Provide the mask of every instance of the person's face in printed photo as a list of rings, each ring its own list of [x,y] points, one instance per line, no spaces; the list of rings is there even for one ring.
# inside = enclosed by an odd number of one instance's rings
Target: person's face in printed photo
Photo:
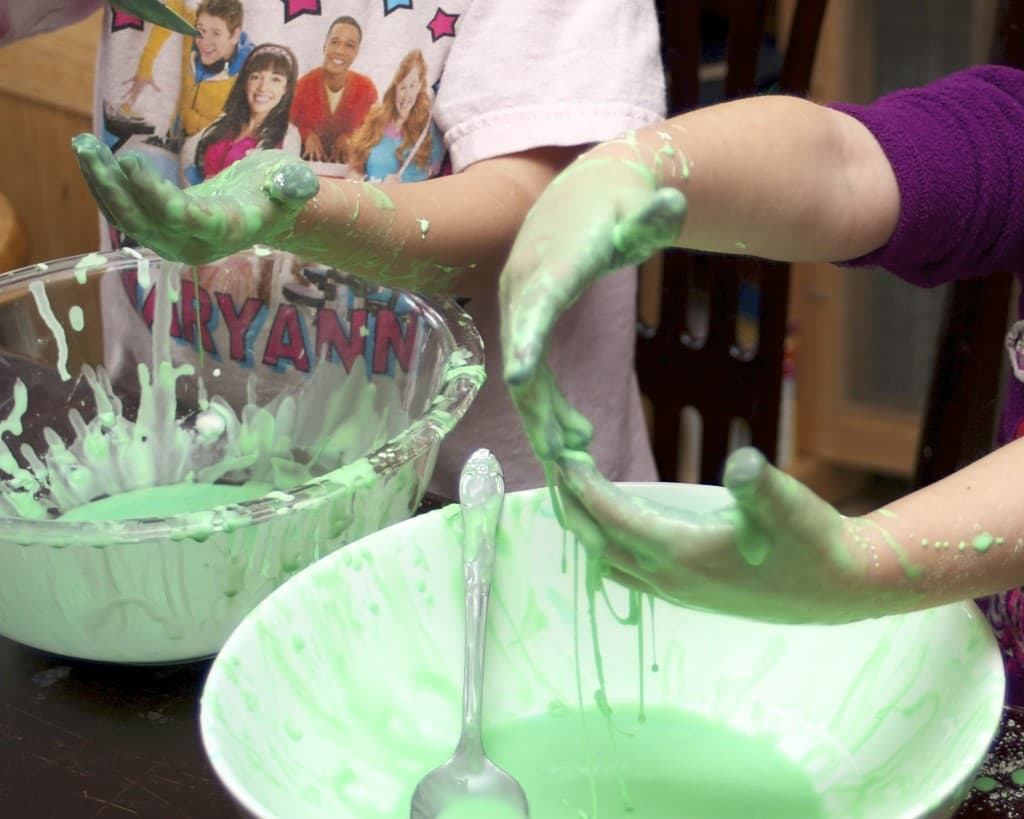
[[[418,70],[414,67],[398,83],[395,90],[395,105],[398,113],[403,119],[409,115],[417,99],[423,84]]]
[[[335,77],[342,78],[355,60],[359,52],[361,41],[360,31],[349,23],[337,23],[330,31],[324,46],[324,58],[323,69],[328,78]]]
[[[250,73],[246,81],[246,94],[250,112],[254,116],[265,116],[278,104],[286,92],[288,80],[285,75],[268,68]]]
[[[204,13],[199,14],[196,23],[197,35],[195,41],[200,60],[204,66],[210,66],[222,60],[228,60],[234,52],[239,40],[241,32],[240,28],[231,31],[224,19]]]

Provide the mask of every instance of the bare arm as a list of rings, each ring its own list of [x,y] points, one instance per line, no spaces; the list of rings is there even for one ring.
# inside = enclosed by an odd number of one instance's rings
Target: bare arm
[[[910,564],[920,567],[920,575],[911,582],[925,595],[925,600],[930,604],[982,596],[1024,584],[1024,506],[1020,499],[1020,479],[1024,469],[1024,443],[1023,439],[1012,442],[932,485],[902,498],[862,518],[863,524],[873,529],[880,548],[882,537],[904,549]]]
[[[578,149],[551,147],[480,161],[460,173],[413,183],[369,184],[345,180],[322,179],[318,193],[298,215],[292,234],[279,243],[287,249],[379,281],[434,290],[468,292],[481,284],[492,289],[526,212],[554,176],[578,153]]]
[[[834,261],[857,257],[884,244],[894,230],[899,213],[899,192],[891,166],[874,136],[855,118],[803,99],[785,96],[759,96],[696,110],[636,134],[634,147],[626,139],[595,148],[587,156],[599,156],[605,151],[628,157],[630,147],[654,173],[654,187],[672,187],[684,193],[688,203],[687,218],[676,244],[704,250],[747,254],[788,261]]]
[[[253,152],[204,183],[184,190],[161,178],[155,167],[143,157],[129,152],[116,158],[94,136],[83,133],[73,140],[77,158],[103,213],[113,225],[167,259],[199,264],[210,262],[257,243],[266,244],[388,284],[434,291],[458,291],[468,294],[477,286],[492,287],[525,215],[541,191],[579,150],[571,147],[542,148],[482,161],[460,173],[414,183],[377,184],[316,177],[304,161],[280,149]]]
[[[624,265],[641,262],[661,247],[676,246],[786,260],[834,260],[858,257],[884,244],[898,224],[900,197],[895,175],[880,145],[865,127],[848,115],[796,97],[766,96],[740,99],[689,112],[587,150],[553,181],[532,209],[513,248],[501,278],[505,375],[540,458],[555,456],[542,441],[560,439],[552,413],[536,412],[536,404],[553,405],[549,379],[535,377],[556,319],[595,279]]]
[[[1024,515],[1016,486],[1024,459],[1024,441],[1017,441],[936,484],[859,518],[844,516],[790,476],[769,465],[754,449],[741,449],[729,456],[724,481],[735,503],[715,513],[697,514],[645,501],[604,480],[584,453],[565,452],[556,465],[566,523],[587,545],[590,554],[600,554],[611,579],[679,604],[778,622],[845,622],[929,607],[990,594],[1024,583]]]

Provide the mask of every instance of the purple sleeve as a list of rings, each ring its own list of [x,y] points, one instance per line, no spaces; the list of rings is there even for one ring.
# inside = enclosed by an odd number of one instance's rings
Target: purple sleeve
[[[888,157],[896,175],[901,200],[899,221],[891,238],[882,248],[844,264],[880,266],[915,284],[928,286],[1005,269],[1017,271],[1024,268],[1024,71],[998,66],[981,66],[962,71],[923,87],[889,94],[868,105],[837,104],[832,107],[858,119],[873,133]]]

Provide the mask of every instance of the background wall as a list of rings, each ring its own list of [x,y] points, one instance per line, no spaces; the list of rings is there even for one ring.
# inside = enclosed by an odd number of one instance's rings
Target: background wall
[[[81,176],[69,143],[73,135],[91,129],[92,103],[95,57],[102,20],[101,12],[74,26],[0,48],[0,190],[8,199],[28,234],[28,260],[33,263],[96,250],[100,242],[96,207]]]

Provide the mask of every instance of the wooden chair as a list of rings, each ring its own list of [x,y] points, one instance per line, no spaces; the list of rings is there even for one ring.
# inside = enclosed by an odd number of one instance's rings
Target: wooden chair
[[[681,413],[691,407],[700,416],[699,469],[694,479],[704,483],[718,483],[736,424],[749,428],[749,441],[774,462],[776,455],[789,289],[789,265],[742,258],[669,250],[642,271],[636,361],[640,387],[649,402],[652,441],[660,479],[677,481]],[[775,19],[772,0],[659,0],[665,65],[669,90],[669,111],[673,114],[695,107],[700,100],[701,13],[715,12],[728,21],[722,99],[758,92],[757,71],[766,31]],[[777,83],[778,91],[806,95],[827,0],[799,0],[792,18]]]
[[[1000,377],[1007,365],[1004,345],[1012,294],[1012,276],[1008,271],[994,275],[957,281],[947,287],[939,333],[939,343],[924,412],[912,487],[920,488],[940,479],[982,456],[993,447],[1000,395]],[[992,55],[993,62],[1024,68],[1024,0],[1009,0],[1003,9]]]

